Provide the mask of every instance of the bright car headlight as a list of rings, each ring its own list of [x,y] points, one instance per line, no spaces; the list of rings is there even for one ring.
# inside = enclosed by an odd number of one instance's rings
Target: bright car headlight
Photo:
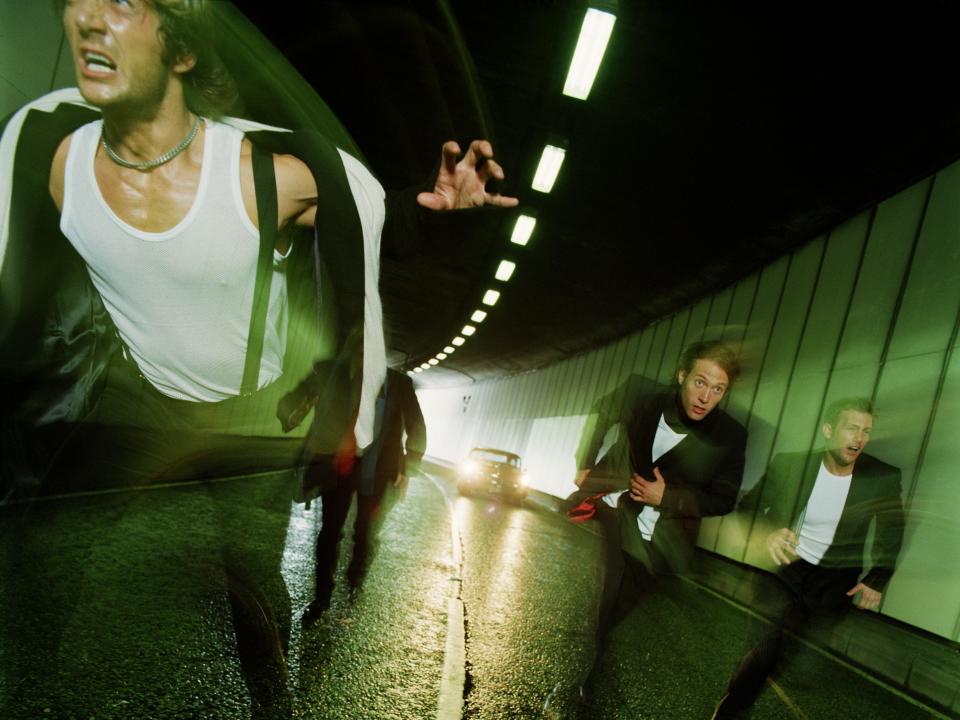
[[[525,487],[529,486],[530,482],[530,477],[527,472],[523,472],[520,477],[521,485]]]
[[[460,465],[460,473],[467,475],[471,475],[476,474],[479,470],[479,466],[477,462],[470,459],[468,459],[463,461]]]

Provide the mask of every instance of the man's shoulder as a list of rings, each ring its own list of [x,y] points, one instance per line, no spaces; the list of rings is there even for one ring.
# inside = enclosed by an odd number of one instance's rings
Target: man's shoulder
[[[901,472],[900,468],[885,462],[872,455],[863,453],[857,460],[853,474],[869,475],[875,477],[887,477],[893,479],[899,479]]]
[[[244,130],[247,140],[283,159],[278,161],[294,173],[311,172],[319,188],[331,181],[331,177],[340,176],[341,166],[343,174],[352,185],[363,188],[365,192],[383,195],[382,187],[362,160],[335,144],[321,132],[310,128],[293,130],[264,126],[246,121],[237,124],[233,119],[227,119],[231,124]]]
[[[672,388],[644,375],[633,373],[621,384],[623,395],[629,400],[637,404],[648,404],[658,403],[675,392]]]
[[[71,88],[52,92],[25,104],[4,120],[1,128],[5,140],[15,140],[22,136],[38,133],[51,137],[56,144],[82,126],[98,119],[101,115],[97,109],[84,102],[76,89]]]
[[[732,417],[729,413],[719,407],[716,411],[716,421],[717,431],[728,437],[746,442],[747,434],[746,427],[739,421]]]
[[[715,408],[708,417],[696,424],[698,436],[710,445],[727,448],[731,452],[743,453],[747,442],[747,432],[744,426],[725,411],[719,408]]]

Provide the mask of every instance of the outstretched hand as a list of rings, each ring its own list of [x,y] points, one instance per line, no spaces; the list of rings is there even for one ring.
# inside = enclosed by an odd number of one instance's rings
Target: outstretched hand
[[[498,207],[514,207],[519,204],[518,198],[487,192],[486,185],[489,180],[504,180],[503,168],[493,159],[493,148],[487,140],[473,140],[462,159],[457,160],[461,152],[460,147],[455,141],[447,141],[442,148],[440,168],[433,192],[418,193],[417,200],[421,206],[434,210],[453,210],[490,205]]]

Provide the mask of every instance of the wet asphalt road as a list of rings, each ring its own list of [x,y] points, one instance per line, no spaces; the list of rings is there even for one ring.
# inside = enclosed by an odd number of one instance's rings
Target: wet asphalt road
[[[559,683],[561,700],[574,688],[592,652],[594,607],[601,577],[601,540],[589,525],[575,527],[558,514],[531,506],[515,507],[479,497],[462,498],[442,476],[415,476],[384,521],[377,553],[362,588],[349,589],[342,574],[352,543],[341,543],[341,566],[331,608],[316,624],[304,629],[299,621],[313,588],[312,546],[319,526],[319,507],[290,506],[293,479],[283,473],[223,482],[68,498],[5,510],[0,517],[0,718],[245,718],[271,715],[255,710],[237,648],[237,632],[225,589],[239,585],[255,596],[277,638],[289,637],[285,677],[273,682],[280,698],[272,714],[322,719],[538,718],[547,693]],[[745,613],[693,584],[680,582],[644,598],[613,634],[593,712],[596,718],[707,718],[743,647],[749,624]],[[762,696],[752,718],[923,718],[932,714],[812,650],[800,653],[795,671]]]

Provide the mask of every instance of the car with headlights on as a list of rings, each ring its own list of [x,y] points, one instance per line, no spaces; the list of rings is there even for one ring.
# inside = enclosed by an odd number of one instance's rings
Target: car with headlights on
[[[508,499],[515,502],[520,502],[527,496],[529,479],[521,466],[521,459],[517,454],[499,449],[478,447],[471,450],[467,457],[461,462],[457,470],[457,487],[460,495],[469,495],[475,493],[483,493]]]

